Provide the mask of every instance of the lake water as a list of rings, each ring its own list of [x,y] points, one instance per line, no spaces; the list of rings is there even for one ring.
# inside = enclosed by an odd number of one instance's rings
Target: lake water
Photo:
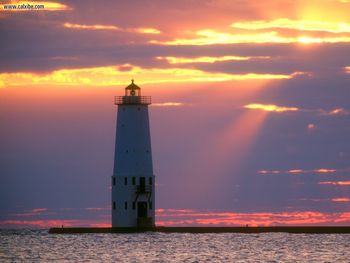
[[[49,261],[64,262],[350,262],[350,234],[299,234],[277,233],[245,234],[232,233],[208,234],[164,233],[112,234],[71,234],[67,235],[59,234],[48,234],[47,230],[0,230],[0,262],[45,262]]]

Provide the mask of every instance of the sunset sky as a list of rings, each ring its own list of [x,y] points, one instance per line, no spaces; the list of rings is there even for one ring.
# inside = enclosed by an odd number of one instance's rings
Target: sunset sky
[[[0,1],[0,227],[101,226],[110,226],[111,191],[110,187],[113,165],[116,118],[114,96],[122,94],[133,77],[142,90],[142,94],[152,96],[150,110],[153,160],[156,179],[156,224],[164,225],[350,225],[350,0],[144,0],[110,1],[75,0],[50,2],[32,1]],[[36,10],[5,9],[10,4],[43,4],[44,8]]]

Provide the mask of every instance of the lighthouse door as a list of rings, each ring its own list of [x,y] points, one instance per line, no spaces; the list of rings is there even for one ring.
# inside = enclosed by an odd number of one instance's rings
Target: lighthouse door
[[[138,202],[138,218],[147,217],[147,202]]]
[[[140,189],[141,193],[145,193],[146,189],[146,182],[145,177],[140,177]]]

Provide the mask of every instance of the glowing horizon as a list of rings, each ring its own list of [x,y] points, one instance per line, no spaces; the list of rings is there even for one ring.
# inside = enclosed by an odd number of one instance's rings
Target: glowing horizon
[[[306,211],[297,211],[289,212],[285,211],[277,212],[254,212],[250,213],[226,211],[211,211],[205,210],[158,208],[156,211],[156,226],[244,226],[248,225],[252,227],[255,226],[272,226],[325,225],[323,224],[333,225],[340,224],[344,225],[350,223],[350,212],[333,213],[314,211],[310,210]],[[99,218],[96,216],[90,219],[53,219],[31,218],[20,219],[0,220],[0,226],[6,228],[19,228],[32,227],[36,228],[65,227],[111,227],[109,220],[103,217]],[[349,198],[334,198],[333,202],[350,202]],[[103,211],[103,209],[96,211]]]

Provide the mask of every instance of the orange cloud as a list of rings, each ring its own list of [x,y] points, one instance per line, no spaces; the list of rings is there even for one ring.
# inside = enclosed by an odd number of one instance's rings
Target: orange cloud
[[[169,41],[155,41],[157,40],[150,41],[150,43],[168,45],[204,45],[223,44],[246,43],[271,43],[269,42],[278,43],[291,43],[292,41],[288,39],[278,36],[277,32],[268,32],[252,34],[238,34],[222,32],[218,32],[212,29],[207,29],[205,30],[201,30],[194,32],[193,38],[183,39],[177,39]]]
[[[37,208],[30,210],[34,213],[39,213],[48,211],[48,209],[46,208]]]
[[[263,175],[268,174],[278,174],[282,172],[277,170],[275,171],[263,170],[259,170],[258,173],[261,174],[265,174]]]
[[[284,29],[293,29],[301,31],[321,31],[335,33],[350,33],[350,24],[343,22],[332,22],[322,21],[300,20],[291,20],[287,18],[281,18],[275,20],[269,21],[259,20],[261,21],[256,21],[238,22],[231,24],[232,27],[242,29],[252,30],[271,29],[281,28]]]
[[[0,220],[0,227],[13,228],[26,228],[30,227],[39,228],[64,227],[111,227],[111,224],[107,222],[103,221],[95,220],[80,220],[76,219],[72,220],[60,219],[50,219],[48,220]]]
[[[40,1],[12,1],[10,2],[5,4],[1,4],[0,6],[0,10],[3,11],[17,12],[18,11],[32,11],[30,10],[39,11],[37,10],[44,11],[55,11],[70,10],[71,8],[64,4],[56,2]]]
[[[175,209],[169,208],[171,209],[156,209],[156,212],[159,213],[169,212],[174,213],[193,213],[197,210],[189,209]]]
[[[67,28],[76,29],[80,29],[97,30],[122,30],[119,27],[111,25],[92,25],[76,24],[68,23],[68,22],[63,24],[63,27]]]
[[[63,27],[70,29],[90,30],[114,30],[124,32],[131,32],[143,34],[158,34],[162,33],[158,30],[153,28],[138,28],[124,29],[117,26],[111,25],[101,25],[97,24],[95,25],[75,24],[69,23],[67,22],[63,24]]]
[[[342,108],[336,108],[330,111],[322,111],[321,114],[324,115],[332,116],[333,114],[333,116],[336,115],[349,115],[350,113],[344,109]]]
[[[288,173],[301,173],[304,171],[299,169],[295,169],[293,170],[289,170]]]
[[[140,27],[142,28],[138,28],[127,30],[130,31],[135,32],[143,34],[159,34],[162,32],[157,29],[153,28],[146,28]]]
[[[350,186],[350,181],[321,181],[323,182],[319,182],[318,184],[323,185],[333,185],[346,186]]]
[[[266,111],[273,112],[283,112],[294,111],[298,111],[299,109],[295,107],[289,107],[279,106],[271,104],[246,104],[248,105],[244,105],[244,108],[250,109],[254,109]]]
[[[181,102],[165,102],[161,103],[153,103],[152,106],[161,107],[175,107],[184,106],[185,104]]]
[[[110,211],[110,207],[88,207],[90,208],[85,208],[85,210],[90,211]]]
[[[48,209],[46,208],[35,208],[27,211],[25,211],[18,213],[13,214],[14,216],[23,217],[29,217],[41,215],[44,213],[48,212]]]
[[[208,226],[212,225],[233,226],[243,226],[247,225],[254,226],[289,225],[338,225],[340,224],[345,225],[350,223],[350,212],[330,213],[326,213],[311,211],[279,212],[274,213],[270,212],[245,213],[225,212],[219,212],[197,211],[191,210],[187,212],[181,211],[162,209],[162,211],[156,211],[157,225],[171,226],[198,225],[204,225]]]
[[[260,110],[281,112],[288,111],[298,111],[306,113],[313,113],[318,114],[324,116],[334,116],[350,115],[350,113],[348,110],[341,108],[336,108],[332,110],[318,109],[309,109],[293,107],[282,107],[272,104],[264,104],[253,103],[243,106],[244,108],[253,109],[258,109]],[[310,130],[314,130],[317,128],[316,124],[312,123],[311,123],[307,125],[307,129]],[[293,76],[297,76],[302,74],[304,75],[308,75],[308,73],[300,72],[296,72],[290,75]]]
[[[0,73],[0,87],[39,85],[57,85],[96,86],[108,86],[125,85],[129,84],[131,78],[136,76],[140,79],[139,84],[153,83],[210,82],[217,82],[235,80],[253,80],[258,79],[262,80],[279,79],[289,79],[295,76],[294,74],[287,75],[275,74],[256,74],[254,73],[240,74],[211,73],[195,69],[169,68],[165,69],[157,68],[143,68],[127,64],[122,65],[90,68],[66,69],[56,70],[47,74],[41,74],[25,72],[11,73]],[[127,71],[123,70],[127,66]]]
[[[328,36],[318,36],[320,37],[304,35],[304,33],[299,36],[288,36],[282,35],[275,31],[261,32],[256,33],[252,32],[247,33],[237,32],[219,32],[213,29],[206,29],[193,32],[192,38],[176,38],[170,41],[161,41],[153,40],[149,42],[151,43],[165,45],[203,45],[226,44],[249,43],[300,43],[304,44],[313,43],[331,43],[350,42],[350,36],[346,35]]]
[[[349,171],[350,169],[350,168],[342,169],[333,169],[319,168],[321,169],[306,170],[300,169],[282,170],[259,170],[258,173],[263,174],[310,174],[321,173],[319,174],[326,173],[332,173]]]
[[[312,131],[316,129],[317,127],[315,124],[311,123],[307,125],[307,129],[310,131]]]
[[[333,173],[337,171],[336,169],[328,169],[323,168],[315,170],[314,171],[314,172],[319,173]]]
[[[334,201],[332,202],[350,202],[350,198],[334,198],[330,200]]]
[[[165,60],[169,63],[172,64],[176,64],[197,63],[212,63],[224,61],[238,60],[238,61],[242,60],[259,59],[267,59],[271,57],[267,56],[258,56],[254,57],[246,56],[230,56],[210,57],[206,56],[202,57],[187,58],[183,57],[169,57],[171,56],[165,57],[160,57],[162,56],[156,58],[159,60]]]

